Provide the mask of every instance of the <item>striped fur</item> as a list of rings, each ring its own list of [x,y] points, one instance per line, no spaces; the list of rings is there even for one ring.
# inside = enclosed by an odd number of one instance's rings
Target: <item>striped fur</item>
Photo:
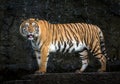
[[[38,62],[39,68],[38,72],[46,73],[47,62],[49,58],[48,56],[50,52],[61,52],[66,53],[77,52],[82,60],[82,66],[80,70],[77,71],[79,72],[83,72],[86,68],[87,67],[89,62],[88,55],[88,51],[89,51],[99,60],[101,64],[101,69],[100,67],[99,71],[102,72],[106,70],[106,59],[105,55],[106,55],[104,43],[104,39],[102,31],[96,26],[91,24],[81,23],[60,24],[52,24],[44,20],[36,20],[32,18],[29,19],[24,21],[20,26],[20,33],[29,40],[31,41],[32,46],[35,51],[36,57]]]

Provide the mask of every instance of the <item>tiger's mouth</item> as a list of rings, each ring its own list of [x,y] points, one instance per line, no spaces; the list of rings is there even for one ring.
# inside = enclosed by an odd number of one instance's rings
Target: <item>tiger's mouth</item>
[[[28,40],[33,40],[34,39],[34,35],[32,34],[28,34],[30,35],[27,35]]]

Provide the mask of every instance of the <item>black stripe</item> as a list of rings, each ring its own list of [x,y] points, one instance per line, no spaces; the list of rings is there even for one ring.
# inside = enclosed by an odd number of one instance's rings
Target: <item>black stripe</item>
[[[58,48],[57,52],[61,51],[60,50],[60,46],[61,48],[60,43],[58,40]]]
[[[74,39],[77,41],[78,41],[78,38],[76,34],[79,34],[73,31],[76,31],[75,25],[72,25],[71,23],[71,28],[69,29],[72,31]],[[72,28],[74,28],[74,30],[71,29]]]
[[[75,34],[75,32],[71,29],[73,28],[72,24],[68,24],[70,25],[67,25],[72,33],[73,33],[74,36]]]
[[[67,36],[65,27],[66,27],[63,23],[63,27],[65,34],[64,34],[68,41],[69,38]]]
[[[96,50],[92,51],[96,54],[100,49],[100,48],[95,49],[97,48],[94,49]]]
[[[76,32],[79,33],[79,29],[81,29],[81,27],[77,24],[79,23],[75,23],[75,27],[76,25],[75,30],[77,28]]]
[[[98,53],[93,55],[96,57],[101,54],[102,56],[102,53]],[[98,57],[98,59],[99,59],[99,58]]]
[[[73,48],[71,52],[75,52],[75,48]]]
[[[64,27],[65,33],[65,37],[66,35],[67,40],[69,40],[69,36],[67,35],[68,33],[66,32],[68,32]]]
[[[77,48],[79,44],[79,41],[77,41]]]
[[[69,44],[69,48],[65,51],[68,52],[69,52],[70,48],[74,45],[73,44],[70,40]]]
[[[76,24],[78,23],[76,23],[74,24],[74,28],[76,32],[77,34],[78,32],[78,30],[79,26],[78,28]]]
[[[97,57],[95,58],[100,59],[104,56],[102,54],[99,58]]]
[[[64,47],[62,51],[63,53],[65,51],[66,47],[66,42],[64,42]]]
[[[80,29],[81,32],[85,32],[83,31],[87,29],[83,26],[86,25],[82,23],[78,23],[78,28],[79,26],[78,31]]]
[[[68,27],[66,31],[67,31],[67,34],[68,34],[69,38],[71,38],[69,40],[71,40],[72,38],[70,34],[71,31],[70,31],[70,27],[69,26],[70,24],[66,24],[66,26],[68,26],[69,28]],[[70,32],[69,31],[70,31]]]

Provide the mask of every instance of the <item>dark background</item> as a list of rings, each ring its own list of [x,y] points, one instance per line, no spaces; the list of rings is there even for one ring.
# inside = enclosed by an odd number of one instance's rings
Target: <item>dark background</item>
[[[68,23],[81,22],[90,23],[99,26],[103,32],[105,37],[106,47],[108,56],[112,59],[112,62],[108,62],[107,65],[107,71],[110,72],[116,71],[120,71],[120,19],[120,0],[0,0],[0,81],[20,78],[24,75],[34,73],[35,70],[37,70],[37,65],[35,56],[33,51],[30,46],[29,42],[22,37],[19,32],[19,27],[22,21],[20,20],[25,19],[32,17],[35,18],[44,19],[52,23]],[[77,55],[73,54],[62,55],[61,53],[52,53],[54,54],[50,54],[50,59],[48,63],[48,71],[49,73],[58,72],[62,73],[67,72],[73,72],[77,69],[81,67],[81,61]],[[99,64],[94,57],[90,56],[91,61],[89,66],[86,71],[91,72],[92,72],[96,71],[99,66]]]

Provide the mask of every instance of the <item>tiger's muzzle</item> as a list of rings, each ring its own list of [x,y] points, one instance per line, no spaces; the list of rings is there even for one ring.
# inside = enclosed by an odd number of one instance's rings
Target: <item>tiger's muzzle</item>
[[[28,40],[33,40],[34,38],[34,34],[28,34],[27,36]]]

